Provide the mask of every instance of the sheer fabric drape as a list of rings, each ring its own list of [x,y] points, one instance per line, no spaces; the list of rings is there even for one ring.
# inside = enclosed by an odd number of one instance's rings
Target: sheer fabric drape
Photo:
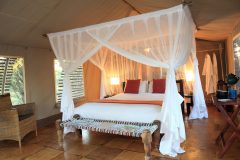
[[[204,92],[203,94],[202,86],[200,78],[198,66],[198,62],[196,54],[196,43],[194,39],[192,42],[193,43],[192,50],[192,57],[191,57],[193,61],[194,67],[193,66],[194,72],[193,91],[193,100],[194,104],[193,109],[190,114],[189,119],[208,118],[208,113],[204,97]]]
[[[151,66],[164,68],[167,70],[166,83],[166,89],[165,96],[160,117],[161,119],[161,132],[165,134],[160,144],[160,153],[175,156],[183,151],[180,147],[180,143],[186,139],[184,125],[181,112],[180,105],[183,99],[178,93],[175,77],[176,69],[185,63],[190,56],[192,47],[192,40],[194,40],[194,36],[195,26],[193,22],[188,8],[181,5],[175,7],[159,11],[131,17],[78,29],[75,29],[63,32],[49,34],[50,43],[65,73],[69,74],[80,65],[89,59],[103,47],[107,48],[119,54],[120,55],[136,62]],[[73,109],[70,84],[69,80],[64,81],[64,90],[66,93],[62,98],[62,102],[61,111],[63,111],[63,120],[71,116],[71,112]],[[99,67],[102,68],[104,62],[99,62]]]
[[[152,81],[153,79],[166,78],[167,73],[167,69],[165,68],[154,67],[142,64],[135,61],[130,60],[106,48],[101,48],[95,55],[91,57],[90,61],[97,66],[102,71],[101,78],[100,99],[107,95],[110,95],[123,92],[123,87],[122,89],[121,83],[116,86],[110,85],[110,81],[112,77],[118,77],[120,80],[120,82],[125,82],[129,79],[139,79],[143,80]],[[184,80],[184,93],[189,94],[193,92],[193,81],[194,81],[193,77],[194,67],[192,58],[190,57],[186,63],[182,66],[177,69],[176,74],[176,79],[180,79]],[[190,76],[190,80],[189,77],[187,77]]]

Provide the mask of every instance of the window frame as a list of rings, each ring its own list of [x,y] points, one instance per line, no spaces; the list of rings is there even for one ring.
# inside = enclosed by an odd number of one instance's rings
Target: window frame
[[[0,54],[0,57],[11,58],[22,58],[23,60],[23,86],[24,96],[24,100],[23,104],[27,103],[27,99],[26,96],[27,95],[26,90],[26,75],[25,71],[26,73],[25,68],[25,58],[22,56],[16,56],[8,55]]]
[[[84,68],[82,64],[82,77],[83,77],[82,79],[84,84],[83,85],[84,91],[84,95],[80,97],[73,98],[74,105],[75,107],[79,106],[79,105],[84,103],[86,100],[85,84],[84,72]],[[57,87],[56,79],[55,68],[55,60],[59,61],[57,60],[59,59],[55,58],[53,60],[53,67],[54,83],[54,88],[55,102],[55,106],[56,108],[60,108],[61,106],[61,99],[58,103],[57,98],[57,89],[56,91]]]
[[[234,55],[235,57],[234,48],[234,41],[239,38],[240,40],[240,31],[239,33],[235,35],[232,39],[232,41],[231,48],[234,60],[235,62],[235,58]],[[236,75],[235,71],[236,73],[235,66],[236,68],[235,63],[234,61],[233,65],[234,65],[233,69],[234,67],[234,72]]]
[[[233,70],[234,68],[234,74],[236,74],[237,76],[236,70],[235,57],[234,44],[234,43],[238,38],[240,41],[240,32],[236,34],[232,39],[232,43],[231,48],[232,46],[232,52],[234,60],[233,66],[234,64]],[[239,85],[240,82],[239,81],[236,85],[237,88],[239,89],[240,88]],[[240,63],[239,61],[239,65],[240,67]]]

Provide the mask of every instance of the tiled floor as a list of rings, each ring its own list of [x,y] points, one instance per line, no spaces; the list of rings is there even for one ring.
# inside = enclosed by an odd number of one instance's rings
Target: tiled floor
[[[82,138],[79,138],[73,134],[70,134],[65,137],[64,144],[64,150],[58,148],[56,132],[54,126],[50,126],[40,129],[39,130],[39,136],[35,138],[34,133],[32,133],[26,136],[23,141],[23,146],[22,153],[19,152],[18,143],[14,141],[0,141],[0,160],[144,160],[144,155],[143,144],[141,143],[141,139],[105,134],[83,131]],[[187,151],[185,153],[175,158],[175,159],[188,160],[212,160],[217,159],[216,154],[218,147],[215,143],[215,139],[221,128],[225,124],[220,113],[215,108],[210,106],[209,108],[209,118],[201,120],[193,120],[191,121],[185,120],[187,139],[185,143],[181,146]],[[231,160],[240,160],[240,141],[237,141],[222,159]],[[171,158],[165,157],[153,150],[153,160],[167,160]]]

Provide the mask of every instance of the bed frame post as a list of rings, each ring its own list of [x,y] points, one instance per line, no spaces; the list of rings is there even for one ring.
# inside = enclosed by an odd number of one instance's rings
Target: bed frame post
[[[58,140],[58,144],[60,148],[63,148],[63,129],[60,125],[61,121],[59,118],[58,121],[57,119],[55,123],[57,132]]]
[[[144,144],[145,156],[145,160],[150,160],[151,158],[151,145],[152,139],[151,132],[147,129],[145,129],[141,135],[142,139],[142,141]]]
[[[75,131],[75,135],[76,134],[78,138],[82,136],[82,129],[77,129],[76,127]],[[80,115],[79,114],[75,114],[73,117],[73,118],[78,119],[80,119]]]
[[[158,151],[159,149],[161,136],[160,133],[160,126],[161,122],[159,120],[155,120],[153,123],[153,124],[158,126],[158,127],[154,133],[153,134],[154,147],[155,148],[153,149]]]

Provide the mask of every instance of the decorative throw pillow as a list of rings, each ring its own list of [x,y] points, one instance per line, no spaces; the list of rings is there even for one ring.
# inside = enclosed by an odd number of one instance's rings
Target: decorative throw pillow
[[[146,93],[148,84],[148,81],[141,81],[140,84],[139,89],[139,93]]]
[[[166,80],[164,79],[153,79],[153,92],[151,93],[165,93],[165,86]]]
[[[123,93],[133,93],[137,94],[139,92],[140,80],[140,79],[136,80],[127,80],[126,89],[125,87],[125,92]]]

